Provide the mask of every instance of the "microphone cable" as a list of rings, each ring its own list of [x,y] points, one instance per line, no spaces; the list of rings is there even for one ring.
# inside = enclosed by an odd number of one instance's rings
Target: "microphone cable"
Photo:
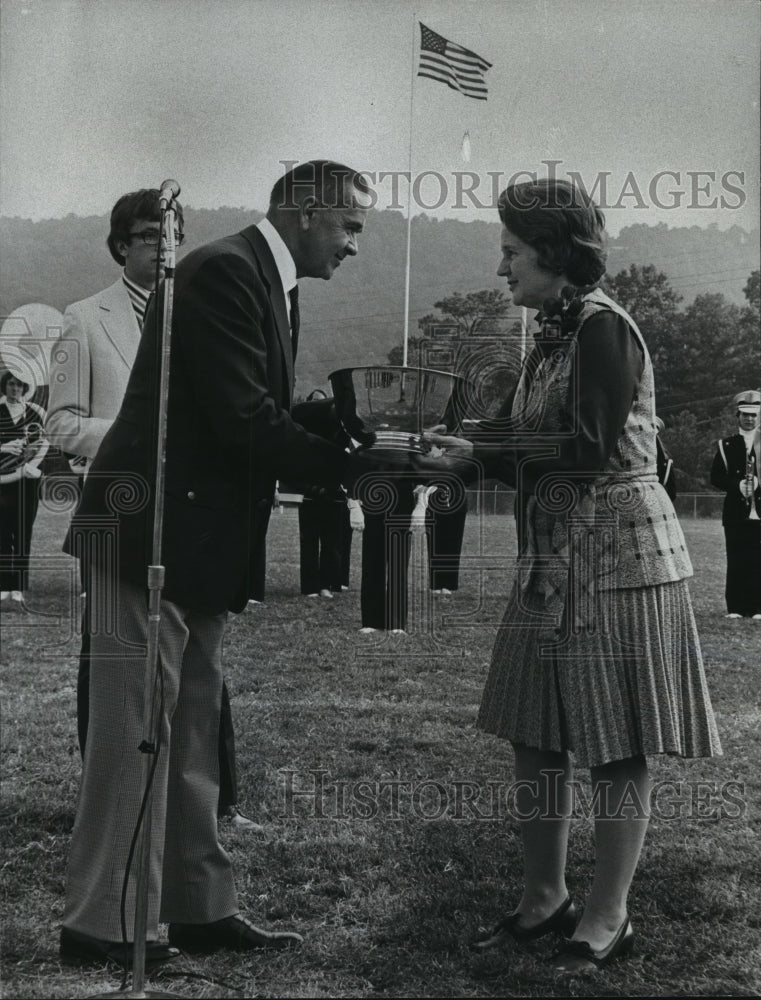
[[[126,989],[130,968],[134,968],[134,952],[135,944],[133,932],[133,947],[132,962],[128,962],[128,939],[126,919],[126,903],[129,879],[140,832],[143,826],[147,805],[152,792],[155,774],[162,746],[161,735],[164,712],[164,680],[163,665],[159,654],[157,658],[157,674],[159,682],[159,710],[156,717],[155,741],[151,750],[142,746],[138,748],[142,753],[149,752],[153,753],[153,760],[149,771],[128,853],[122,887],[120,906],[120,917],[125,960],[120,989]],[[150,847],[151,830],[147,830],[145,834],[149,841],[144,850]],[[138,872],[136,877],[140,878],[142,873]],[[150,866],[150,853],[147,861]]]

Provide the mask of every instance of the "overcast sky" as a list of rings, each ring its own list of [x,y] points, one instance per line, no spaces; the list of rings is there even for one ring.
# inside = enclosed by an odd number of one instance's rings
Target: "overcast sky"
[[[496,217],[456,195],[456,171],[476,172],[478,202],[489,204],[493,185],[519,171],[548,172],[542,161],[559,159],[558,174],[575,170],[591,190],[604,172],[610,231],[634,222],[755,227],[758,223],[760,3],[754,0],[575,0],[249,0],[2,0],[0,214],[35,218],[107,213],[119,194],[173,177],[181,183],[183,204],[195,207],[238,206],[263,209],[281,161],[330,156],[371,172],[408,170],[433,172],[419,183],[417,210],[468,219]],[[419,21],[493,63],[486,76],[488,101],[471,100],[432,80],[412,76],[418,59]],[[376,182],[380,208],[393,203],[391,182]],[[471,161],[462,158],[464,132],[470,139]],[[398,205],[406,200],[406,185],[401,184]]]

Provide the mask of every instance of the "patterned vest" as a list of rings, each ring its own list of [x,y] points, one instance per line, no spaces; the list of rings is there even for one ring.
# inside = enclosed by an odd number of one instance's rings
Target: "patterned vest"
[[[615,312],[627,322],[644,355],[644,366],[629,415],[603,471],[592,473],[545,475],[522,504],[524,549],[518,561],[520,586],[543,592],[548,608],[561,612],[570,582],[581,606],[597,591],[641,587],[680,580],[692,576],[692,568],[679,522],[670,499],[657,478],[654,380],[651,360],[642,336],[630,316],[598,288],[586,295],[575,332],[535,363],[524,367],[514,399],[512,415],[527,433],[555,438],[570,434],[564,414],[578,412],[574,405],[575,389],[571,377],[580,329],[591,316],[606,310]]]

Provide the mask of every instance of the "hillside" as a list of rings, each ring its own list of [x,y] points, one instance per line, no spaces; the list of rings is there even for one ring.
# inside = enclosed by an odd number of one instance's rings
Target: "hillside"
[[[333,368],[384,361],[391,347],[401,342],[403,327],[406,222],[401,212],[372,212],[355,261],[346,262],[330,282],[302,281],[302,329],[297,392],[303,394],[324,381]],[[15,218],[0,218],[0,317],[29,302],[45,303],[62,311],[67,304],[91,294],[113,281],[119,273],[105,246],[108,223],[107,217],[70,217],[36,222]],[[632,264],[652,264],[666,273],[686,305],[702,292],[721,292],[731,303],[744,304],[743,287],[751,271],[759,267],[759,230],[748,233],[736,226],[722,232],[716,226],[680,228],[638,225],[623,229],[618,237],[610,239],[609,272],[614,274]],[[495,272],[499,261],[499,223],[440,220],[422,214],[413,220],[411,241],[410,334],[417,334],[417,318],[433,311],[433,303],[456,290],[465,293],[485,288],[505,288]],[[185,209],[187,241],[182,252],[259,220],[261,212],[240,209],[196,210]]]

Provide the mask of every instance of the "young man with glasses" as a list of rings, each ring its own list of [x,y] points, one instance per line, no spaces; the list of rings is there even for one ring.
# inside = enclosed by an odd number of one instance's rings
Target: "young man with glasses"
[[[63,336],[53,352],[48,415],[46,429],[51,441],[67,453],[84,460],[83,466],[89,465],[119,409],[140,340],[145,310],[158,278],[163,278],[165,245],[159,234],[159,193],[157,189],[143,189],[121,196],[113,207],[107,244],[112,257],[124,269],[118,280],[105,289],[68,307],[64,314]],[[183,240],[183,212],[177,204],[178,244]]]
[[[107,245],[112,257],[123,269],[121,276],[109,287],[68,307],[64,313],[63,335],[53,352],[46,430],[51,442],[73,457],[72,468],[84,475],[119,410],[139,345],[146,308],[158,278],[164,277],[166,246],[160,230],[159,189],[143,189],[121,196],[112,208]],[[263,833],[261,826],[241,814],[237,807],[237,782],[234,739],[229,700],[224,690],[220,731],[220,816],[237,828]],[[77,690],[78,745],[84,758],[89,719],[89,636],[84,620]],[[176,215],[175,243],[179,246],[184,242],[182,205],[175,203]],[[83,577],[82,590],[88,589]]]

